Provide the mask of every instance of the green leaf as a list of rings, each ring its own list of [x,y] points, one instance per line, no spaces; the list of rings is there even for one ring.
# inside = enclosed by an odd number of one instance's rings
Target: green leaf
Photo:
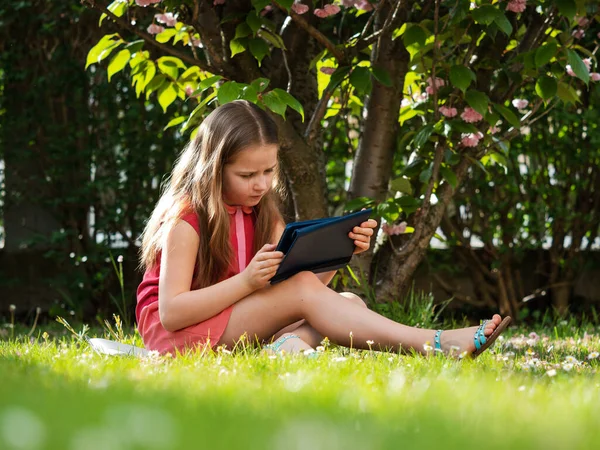
[[[427,39],[427,34],[420,25],[413,24],[411,27],[406,30],[402,37],[405,47],[409,47],[416,44],[420,47],[424,46]]]
[[[409,179],[403,177],[399,177],[391,181],[390,185],[390,189],[394,192],[400,192],[404,194],[411,195],[413,194],[412,186]]]
[[[217,94],[217,98],[220,104],[222,105],[237,99],[238,98],[242,88],[239,84],[233,81],[228,81],[221,86],[218,90]]]
[[[165,112],[170,104],[177,98],[177,90],[174,84],[169,82],[161,86],[157,93],[159,103]]]
[[[555,96],[557,92],[557,83],[555,79],[548,76],[541,76],[537,81],[535,87],[536,92],[542,99],[546,100]]]
[[[275,91],[270,91],[262,95],[262,101],[266,107],[267,107],[277,114],[281,115],[285,120],[285,113],[287,106]]]
[[[268,86],[270,82],[270,80],[266,78],[259,78],[253,81],[252,81],[251,85],[255,87],[258,93],[259,92],[263,92]]]
[[[179,68],[185,69],[185,66],[182,61],[178,58],[170,56],[164,56],[156,60],[158,68],[161,72],[175,80],[179,77]]]
[[[144,40],[141,39],[127,43],[124,47],[124,49],[126,49],[130,51],[131,55],[135,55],[136,54],[142,49],[144,44]]]
[[[567,49],[567,58],[570,65],[573,71],[576,75],[579,78],[587,84],[589,83],[589,72],[586,66],[579,55],[573,50]]]
[[[465,98],[468,104],[476,111],[483,116],[485,116],[488,109],[489,99],[484,93],[474,90],[470,90],[465,93]]]
[[[367,67],[355,66],[349,78],[350,82],[354,87],[360,94],[364,94],[369,92],[371,88],[370,71]]]
[[[246,85],[242,90],[240,96],[241,99],[247,100],[253,103],[257,103],[258,101],[258,92],[254,85]]]
[[[156,67],[154,61],[146,61],[144,71],[140,73],[140,77],[137,83],[136,88],[136,94],[138,98],[140,95],[153,79],[156,73]]]
[[[235,34],[234,39],[237,39],[249,36],[251,33],[252,35],[252,30],[247,23],[243,22],[236,27],[236,31]]]
[[[551,59],[556,55],[558,48],[557,44],[555,42],[551,42],[547,44],[540,47],[536,50],[535,57],[535,63],[538,68],[550,62]]]
[[[267,44],[263,39],[259,38],[251,38],[248,44],[250,51],[255,58],[258,62],[260,68],[262,61],[265,56],[269,54],[270,50]]]
[[[232,59],[236,54],[243,53],[246,49],[247,44],[247,40],[245,38],[243,39],[234,39],[230,41],[230,45],[231,55]]]
[[[86,63],[85,69],[87,69],[91,64],[98,63],[103,59],[109,56],[110,52],[119,45],[124,42],[117,33],[107,35],[103,36],[94,47],[92,47],[88,53]]]
[[[147,85],[145,89],[146,95],[146,99],[148,99],[151,93],[161,88],[166,81],[166,76],[162,74],[160,74],[152,78],[152,79]]]
[[[331,90],[335,89],[342,81],[350,71],[351,67],[349,66],[339,66],[331,76],[330,81],[326,89]]]
[[[300,102],[291,95],[286,91],[279,88],[273,89],[279,96],[285,104],[300,114],[303,122],[305,120],[303,107]]]
[[[475,22],[481,24],[485,25],[489,25],[493,23],[497,17],[501,14],[500,10],[495,7],[491,5],[482,5],[472,11],[472,15]]]
[[[107,69],[108,79],[110,81],[113,75],[118,72],[122,70],[127,64],[129,60],[131,55],[129,50],[124,49],[115,55],[110,61]]]
[[[443,166],[441,168],[440,166],[440,171],[444,179],[445,179],[455,190],[458,184],[458,180],[456,175],[454,171],[447,167]]]
[[[561,15],[568,17],[569,21],[573,21],[577,9],[576,4],[574,0],[555,0],[555,2]]]
[[[461,91],[465,92],[471,83],[476,80],[475,74],[468,68],[464,66],[460,65],[456,65],[451,67],[450,72],[450,80],[453,85],[461,90]]]
[[[164,128],[163,130],[165,130],[169,128],[177,125],[185,121],[187,117],[183,116],[179,116],[179,117],[174,118],[168,122],[168,123]]]
[[[520,128],[520,119],[508,108],[502,105],[498,104],[493,104],[493,108],[507,120],[512,126],[516,128]]]
[[[259,36],[267,41],[273,45],[274,47],[279,48],[283,50],[287,50],[287,49],[283,40],[280,36],[265,29],[261,29],[259,32]]]
[[[434,129],[434,128],[433,124],[428,124],[419,130],[415,136],[413,142],[416,148],[419,148],[423,146],[428,140],[432,133]]]
[[[167,43],[176,33],[177,35],[177,30],[174,28],[167,28],[160,33],[156,35],[156,41],[162,43]]]
[[[344,211],[352,211],[359,210],[363,208],[371,206],[375,203],[374,199],[367,197],[358,197],[349,201],[345,203],[344,207]]]
[[[476,133],[479,131],[478,128],[471,124],[458,119],[455,119],[447,122],[451,127],[452,130],[455,130],[461,133]]]
[[[558,82],[557,94],[560,99],[567,104],[571,103],[576,104],[580,102],[579,96],[573,87],[563,82]]]
[[[376,67],[372,67],[372,73],[376,80],[383,85],[387,87],[391,87],[392,85],[392,81],[389,72],[385,69],[378,67],[374,66]]]
[[[115,0],[106,8],[117,17],[122,17],[128,7],[128,2],[125,0]],[[103,21],[107,16],[106,14],[102,14],[99,20],[98,26],[101,26]]]
[[[502,31],[508,36],[510,37],[512,35],[513,29],[512,25],[510,22],[502,12],[499,12],[499,14],[494,20],[494,22],[499,28]]]
[[[421,172],[419,176],[419,181],[423,183],[427,183],[431,179],[433,170],[433,163],[431,163],[428,167]]]
[[[251,10],[248,14],[246,18],[246,22],[253,33],[255,33],[260,29],[261,25],[261,21],[257,14],[255,10]]]
[[[219,75],[215,75],[201,81],[199,85],[199,88],[205,90],[210,87],[212,86],[223,78],[223,77]]]

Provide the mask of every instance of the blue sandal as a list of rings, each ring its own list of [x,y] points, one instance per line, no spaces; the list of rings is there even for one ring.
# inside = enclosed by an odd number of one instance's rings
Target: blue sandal
[[[476,350],[471,355],[472,359],[478,356],[484,351],[492,345],[501,333],[505,330],[512,320],[510,316],[506,316],[496,328],[492,334],[486,338],[484,334],[485,327],[489,320],[484,320],[475,332],[473,339]],[[435,352],[442,352],[440,336],[443,330],[437,330],[434,337]]]
[[[277,353],[282,354],[284,351],[279,349],[283,344],[283,343],[292,338],[296,338],[301,339],[298,335],[290,334],[281,337],[271,344],[268,344],[263,347],[265,349],[270,350],[277,354]],[[310,358],[314,358],[318,357],[318,352],[315,351],[308,353],[301,352],[307,357]]]

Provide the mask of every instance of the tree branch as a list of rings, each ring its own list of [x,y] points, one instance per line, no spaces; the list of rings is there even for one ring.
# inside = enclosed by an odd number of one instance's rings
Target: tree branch
[[[123,18],[117,16],[106,8],[106,6],[99,4],[94,0],[81,0],[82,4],[86,5],[105,14],[109,17],[121,28],[131,32],[158,49],[165,53],[179,58],[190,65],[200,67],[202,70],[216,74],[221,74],[220,71],[176,49],[172,46],[157,42],[150,34],[139,29],[132,25]]]
[[[323,34],[317,29],[307,22],[304,18],[293,11],[289,11],[277,2],[271,2],[281,10],[289,14],[292,19],[295,23],[329,51],[335,58],[339,64],[343,64],[345,61],[345,55],[343,51],[339,49]]]

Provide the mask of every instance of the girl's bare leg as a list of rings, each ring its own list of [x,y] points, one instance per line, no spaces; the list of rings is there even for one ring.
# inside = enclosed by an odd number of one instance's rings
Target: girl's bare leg
[[[278,331],[271,339],[274,341],[286,335],[292,334],[298,336],[298,339],[287,339],[279,348],[289,353],[295,353],[306,350],[313,349],[320,344],[324,337],[319,333],[309,324],[303,319]],[[364,301],[354,294],[349,292],[343,292],[339,294],[350,301],[359,305],[365,308],[367,307]]]
[[[429,343],[433,346],[434,330],[413,328],[395,322],[348,300],[326,286],[312,272],[302,272],[281,283],[258,290],[236,303],[227,327],[218,344],[232,345],[245,333],[252,339],[264,340],[274,335],[277,331],[298,321],[304,319],[321,335],[340,345],[368,349],[367,340],[374,341],[375,347],[388,348],[396,351],[413,349],[424,354],[424,344]],[[458,347],[459,351],[474,352],[473,336],[476,327],[462,329],[450,330],[442,333],[441,342],[442,348],[447,350],[451,345]],[[485,328],[484,333],[488,337],[501,321],[500,315],[495,315]]]

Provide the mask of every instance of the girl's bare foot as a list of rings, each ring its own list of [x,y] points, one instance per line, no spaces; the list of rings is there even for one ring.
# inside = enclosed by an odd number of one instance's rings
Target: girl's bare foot
[[[443,352],[455,355],[459,355],[464,353],[471,354],[477,350],[474,341],[474,335],[478,328],[477,326],[473,327],[442,331],[440,338],[441,348]],[[484,335],[486,338],[490,336],[502,321],[501,315],[495,314],[486,324],[484,331]]]

